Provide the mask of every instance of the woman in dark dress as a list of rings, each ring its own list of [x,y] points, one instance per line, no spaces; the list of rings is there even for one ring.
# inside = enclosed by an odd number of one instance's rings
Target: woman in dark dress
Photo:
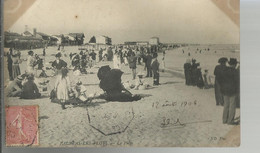
[[[60,59],[61,55],[60,53],[59,53],[55,55],[56,59],[52,64],[52,67],[55,68],[56,72],[56,74],[59,74],[62,68],[68,67],[67,66],[67,64],[64,60]]]
[[[186,85],[191,85],[191,60],[189,59],[187,59],[185,64],[184,65],[184,71],[185,77],[186,83],[185,81]]]

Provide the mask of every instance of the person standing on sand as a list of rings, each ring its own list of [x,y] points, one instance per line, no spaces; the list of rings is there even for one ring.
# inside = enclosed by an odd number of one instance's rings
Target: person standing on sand
[[[67,74],[68,74],[68,70],[66,68],[62,68],[61,71],[61,75],[58,76],[56,82],[55,81],[54,91],[56,91],[57,99],[60,101],[62,109],[65,109],[65,102],[69,100],[69,92],[72,91],[70,84],[70,80]]]
[[[15,78],[21,74],[20,69],[20,65],[19,67],[20,60],[19,56],[17,52],[15,52],[12,57],[12,62],[13,60],[12,65],[12,74],[13,78]]]
[[[151,65],[153,57],[152,57],[150,52],[148,52],[148,53],[145,60],[146,62],[147,73],[146,77],[152,77],[152,69]]]
[[[223,121],[223,124],[235,125],[234,119],[236,110],[236,99],[239,86],[239,80],[238,76],[239,76],[237,69],[236,70],[237,60],[234,58],[230,58],[230,61],[228,62],[230,66],[230,67],[225,68],[225,69],[223,72],[223,76],[221,80],[220,81],[220,88],[224,98]]]
[[[158,54],[157,53],[153,53],[153,58],[152,65],[151,65],[154,76],[153,77],[153,81],[154,79],[153,85],[160,85],[159,80],[159,63],[157,59]]]
[[[191,60],[189,59],[187,59],[185,65],[184,63],[184,67],[185,81],[186,86],[187,85],[191,85]]]
[[[192,59],[191,72],[191,85],[196,86],[197,82],[196,83],[197,79],[196,81],[197,76],[196,78],[196,73],[198,65],[196,62],[196,59]]]
[[[134,52],[131,52],[131,56],[129,57],[129,61],[128,61],[130,69],[132,70],[132,79],[135,80],[136,76],[136,67],[137,57],[136,57]]]
[[[35,74],[35,70],[34,69],[36,62],[34,55],[33,57],[34,53],[33,51],[29,51],[28,54],[29,55],[27,61],[27,72],[33,74]]]
[[[215,93],[216,105],[222,105],[223,107],[224,102],[223,95],[220,90],[220,84],[219,84],[222,79],[223,72],[226,68],[227,67],[226,65],[226,61],[227,63],[228,59],[224,57],[220,58],[218,61],[219,65],[216,66],[214,70],[215,80]]]
[[[9,75],[9,79],[11,82],[14,78],[13,79],[12,66],[13,62],[12,57],[13,52],[12,48],[10,48],[8,53],[7,54],[7,62]]]
[[[162,64],[162,72],[164,72],[165,68],[165,53],[166,55],[165,51],[163,51]]]

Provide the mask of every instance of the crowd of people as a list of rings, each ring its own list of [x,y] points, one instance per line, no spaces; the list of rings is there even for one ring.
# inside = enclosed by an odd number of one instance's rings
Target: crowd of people
[[[215,80],[214,85],[211,81],[213,77],[209,74],[208,69],[205,69],[203,74],[201,71],[200,63],[196,63],[195,59],[189,60],[191,59],[187,59],[186,63],[184,64],[185,84],[189,86],[196,86],[202,89],[208,89],[214,87],[215,91],[216,106],[217,105],[219,105],[224,106],[223,115],[223,123],[226,124],[237,124],[234,120],[236,109],[238,107],[240,107],[240,78],[239,80],[240,72],[238,62],[236,58],[230,58],[229,60],[225,57],[223,57],[218,60],[219,65],[216,66],[214,70]]]
[[[222,105],[224,106],[223,115],[223,124],[229,124],[234,125],[232,124],[237,124],[234,119],[237,107],[240,107],[240,69],[239,64],[236,58],[230,58],[230,60],[228,60],[228,59],[224,57],[219,59],[218,63],[220,64],[215,67],[214,73],[215,77],[215,91],[216,105]],[[228,67],[227,65],[228,62]]]
[[[85,102],[92,98],[86,95],[86,88],[80,81],[75,84],[71,84],[68,74],[71,69],[74,74],[87,74],[87,70],[96,65],[96,62],[109,61],[113,61],[113,69],[121,71],[122,65],[130,68],[132,73],[132,79],[136,82],[130,85],[121,82],[121,77],[119,80],[123,90],[121,91],[128,91],[124,98],[129,101],[137,99],[139,97],[132,98],[129,93],[128,89],[142,90],[147,89],[150,85],[145,80],[145,76],[148,78],[153,77],[153,85],[159,85],[159,70],[158,53],[150,47],[131,46],[133,47],[125,46],[109,46],[111,47],[96,49],[87,49],[79,51],[79,53],[70,53],[69,58],[71,63],[62,59],[62,56],[66,57],[66,53],[64,51],[64,47],[61,52],[58,48],[58,53],[55,54],[55,60],[51,61],[45,61],[46,52],[46,48],[43,49],[42,56],[36,55],[33,50],[28,51],[26,59],[21,60],[21,52],[11,49],[7,54],[7,60],[9,73],[9,77],[11,82],[8,86],[7,93],[6,95],[10,97],[19,97],[22,99],[34,99],[42,97],[41,91],[46,91],[47,87],[48,81],[40,82],[38,78],[56,77],[54,87],[51,91],[50,96],[51,99],[60,103],[63,109],[65,109],[65,105],[69,100],[73,99],[79,102]],[[19,66],[23,61],[26,61],[26,68],[24,73],[22,75]],[[146,75],[142,72],[136,73],[137,66],[141,67],[143,71],[147,71]],[[111,95],[108,100],[114,99],[112,100],[118,99]],[[47,75],[47,72],[52,72],[52,75]],[[46,66],[47,63],[51,63],[50,67]],[[111,93],[107,90],[103,90],[107,93]],[[163,54],[163,58],[165,58],[165,51]],[[36,73],[40,71],[40,73]]]
[[[104,71],[100,68],[98,76],[100,80],[100,88],[104,90],[109,96],[108,100],[117,100],[119,94],[120,95],[131,101],[131,93],[127,90],[131,89],[140,90],[148,89],[150,85],[148,84],[146,79],[153,77],[153,85],[155,86],[160,85],[160,74],[159,70],[164,71],[165,65],[165,51],[162,52],[162,58],[159,63],[157,52],[148,47],[136,46],[115,46],[102,49],[101,47],[99,50],[91,49],[82,50],[78,53],[69,53],[70,65],[62,58],[62,53],[58,52],[55,56],[55,61],[50,61],[51,67],[49,68],[44,65],[45,61],[46,52],[44,47],[42,58],[30,50],[28,54],[25,73],[21,74],[19,63],[23,62],[20,51],[9,50],[7,54],[7,60],[9,75],[11,82],[6,91],[8,97],[19,97],[23,99],[33,99],[42,97],[38,86],[42,89],[48,82],[35,82],[35,78],[42,77],[49,77],[44,71],[49,70],[54,71],[52,76],[56,76],[56,79],[53,90],[51,92],[50,98],[58,101],[61,105],[63,110],[65,108],[65,104],[71,99],[75,99],[80,102],[86,102],[92,98],[86,94],[86,88],[80,80],[75,84],[71,84],[68,74],[71,68],[73,73],[77,72],[81,74],[87,74],[87,69],[96,65],[96,62],[109,61],[113,61],[113,71],[105,67],[110,71]],[[202,72],[199,61],[198,63],[195,59],[187,59],[184,65],[185,84],[189,86],[196,86],[203,89],[215,88],[216,105],[224,105],[223,118],[223,123],[234,124],[234,119],[236,107],[239,103],[239,68],[237,59],[231,58],[228,62],[228,59],[223,57],[219,59],[218,64],[214,71],[215,79],[215,83],[212,82],[212,77],[207,68]],[[121,71],[123,65],[130,68],[132,78],[135,82],[134,84],[129,81],[122,83],[121,80]],[[111,84],[111,79],[118,78],[115,85],[106,84],[107,82]],[[141,67],[142,71],[136,72],[138,66]],[[118,90],[120,86],[120,91],[114,90],[114,85]],[[38,70],[42,70],[39,76],[37,73]],[[139,99],[136,97],[132,99]],[[227,61],[229,65],[227,67]]]

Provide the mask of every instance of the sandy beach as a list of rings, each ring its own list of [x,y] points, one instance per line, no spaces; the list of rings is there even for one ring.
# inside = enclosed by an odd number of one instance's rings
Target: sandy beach
[[[166,72],[160,72],[160,81],[161,85],[152,87],[153,78],[144,78],[151,86],[148,90],[139,90],[129,89],[134,94],[141,94],[142,100],[131,102],[108,102],[102,99],[94,99],[91,103],[83,105],[66,105],[66,109],[62,110],[60,105],[56,103],[52,103],[48,96],[54,84],[56,77],[41,78],[40,81],[45,80],[49,80],[48,91],[43,94],[42,98],[33,100],[22,100],[18,98],[5,98],[5,105],[39,105],[39,137],[40,147],[66,147],[70,146],[79,147],[97,147],[101,146],[114,147],[174,147],[231,146],[240,146],[240,125],[230,125],[222,124],[222,120],[223,106],[216,106],[214,92],[214,88],[208,89],[201,89],[191,86],[185,86],[183,65],[187,58],[195,58],[200,63],[202,70],[209,69],[209,73],[213,76],[214,67],[217,65],[217,60],[221,57],[233,57],[239,59],[239,45],[200,45],[196,46],[189,46],[166,51]],[[97,77],[97,71],[100,66],[107,65],[113,66],[113,62],[99,62],[96,66],[88,70],[89,74],[85,75],[75,76],[70,70],[69,77],[73,84],[80,80],[87,88],[87,94],[102,93],[102,89],[99,88],[99,81]],[[45,67],[50,67],[49,62],[54,60],[57,52],[57,47],[48,47],[46,51]],[[62,57],[70,66],[69,53],[79,52],[78,47],[66,47]],[[123,65],[121,69],[124,73],[122,77],[123,82],[129,81],[134,83],[131,77],[131,71],[128,66]],[[24,72],[26,67],[26,60],[20,66],[22,72]],[[143,71],[144,65],[137,65],[137,72]],[[22,51],[22,59],[27,59],[27,51]],[[37,55],[42,55],[42,49],[34,50]],[[236,109],[236,118],[240,118],[240,109]],[[158,59],[160,63],[162,58],[162,53],[159,53]],[[5,80],[7,80],[8,72],[6,69]],[[197,51],[197,48],[202,50],[202,54]],[[204,49],[210,47],[210,52]],[[187,56],[189,51],[192,56]],[[182,50],[185,51],[184,55]]]

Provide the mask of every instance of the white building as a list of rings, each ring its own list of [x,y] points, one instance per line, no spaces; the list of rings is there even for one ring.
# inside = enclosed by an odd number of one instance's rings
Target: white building
[[[150,37],[149,44],[152,45],[159,45],[159,38],[157,37],[152,37],[151,39]]]
[[[99,36],[95,36],[96,40],[97,45],[98,44],[102,44],[111,45],[112,43],[112,39],[106,36],[100,35]]]

